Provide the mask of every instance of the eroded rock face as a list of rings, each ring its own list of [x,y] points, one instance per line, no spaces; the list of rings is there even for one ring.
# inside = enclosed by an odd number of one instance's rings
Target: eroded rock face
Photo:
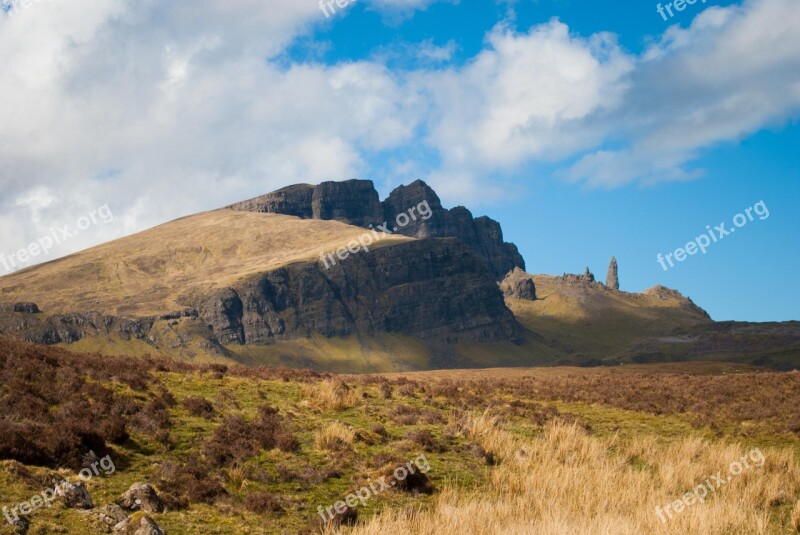
[[[619,290],[618,267],[616,258],[612,256],[610,262],[608,271],[606,279],[606,285],[609,289],[614,290]]]
[[[305,218],[341,221],[353,225],[365,227],[381,225],[385,222],[391,232],[421,239],[428,238],[458,238],[469,246],[486,264],[490,272],[499,280],[515,267],[525,268],[524,260],[514,244],[504,242],[502,231],[499,223],[487,217],[474,218],[471,212],[463,207],[444,209],[436,192],[423,181],[418,180],[408,185],[396,188],[382,203],[371,180],[351,180],[342,182],[325,182],[315,186],[301,185],[293,186],[253,199],[232,205],[227,208],[238,210],[277,213]],[[398,224],[397,217],[408,213],[415,208],[416,218],[409,218],[407,224]],[[419,208],[422,203],[426,203],[421,214]]]
[[[95,312],[78,313],[58,314],[47,317],[37,313],[6,313],[0,314],[0,334],[4,334],[16,336],[33,343],[52,345],[62,343],[73,343],[92,336],[103,335],[107,336],[113,334],[125,340],[137,339],[142,340],[146,339],[156,318],[147,318],[129,319],[110,316]]]
[[[536,291],[535,284],[531,275],[516,267],[512,272],[509,273],[500,285],[500,287],[505,297],[510,297],[518,299],[536,301]]]
[[[436,343],[450,344],[467,341],[484,342],[516,339],[520,334],[520,327],[507,308],[493,278],[479,258],[464,244],[453,239],[408,242],[349,256],[346,260],[326,269],[321,262],[299,263],[246,279],[236,286],[210,295],[199,307],[201,316],[218,336],[239,344],[265,344],[318,334],[328,337],[359,334],[401,333]]]
[[[308,185],[295,185],[252,199],[231,205],[229,209],[244,211],[275,213],[294,216],[306,219],[337,220],[353,225],[366,227],[383,223],[383,211],[378,194],[372,182],[367,180],[349,180],[341,182],[324,182],[316,186]]]
[[[383,211],[378,194],[371,181],[361,180],[350,180],[342,182],[324,182],[314,188],[312,200],[312,215],[313,219],[341,221],[353,225],[365,227],[382,223]]]
[[[419,218],[403,227],[398,227],[397,233],[418,238],[428,238],[451,237],[458,238],[471,247],[480,258],[484,260],[492,274],[499,280],[516,267],[524,270],[525,264],[515,245],[503,242],[503,234],[499,223],[485,216],[474,218],[471,212],[464,207],[456,207],[450,210],[443,208],[440,200],[434,190],[420,179],[406,186],[401,186],[395,189],[384,202],[384,216],[387,221],[395,221],[398,214],[407,213],[413,208],[425,202],[430,209],[431,214],[427,219]]]
[[[227,207],[239,211],[274,213],[294,216],[306,219],[312,218],[312,199],[315,187],[311,185],[304,184],[291,186],[245,201]]]

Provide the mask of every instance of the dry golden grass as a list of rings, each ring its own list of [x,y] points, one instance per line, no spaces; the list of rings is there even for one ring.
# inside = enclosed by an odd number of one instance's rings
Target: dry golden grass
[[[0,278],[0,288],[4,301],[22,300],[35,302],[46,312],[94,311],[122,315],[156,315],[180,309],[179,296],[228,285],[245,276],[267,271],[299,261],[318,259],[321,252],[328,253],[364,234],[368,230],[334,221],[306,220],[282,215],[218,210],[193,215],[56,260]],[[402,236],[388,236],[374,246],[379,247],[412,239]]]
[[[798,501],[795,507],[793,514],[793,525],[794,529],[798,532],[800,532],[800,501]]]
[[[726,475],[730,463],[742,458],[750,449],[738,444],[718,442],[712,443],[694,438],[686,438],[664,445],[652,437],[644,437],[623,445],[616,437],[604,439],[590,436],[578,426],[555,422],[546,425],[542,436],[532,439],[517,438],[503,429],[496,418],[485,415],[469,418],[465,425],[466,433],[500,461],[487,485],[468,494],[450,487],[439,495],[430,509],[410,514],[406,511],[388,512],[347,533],[357,535],[456,534],[460,535],[599,534],[631,535],[681,533],[727,534],[736,533],[775,533],[769,502],[782,492],[794,496],[800,491],[800,467],[792,451],[785,449],[764,449],[765,464],[743,473],[709,495],[704,503],[694,503],[665,523],[659,519],[656,509],[676,500],[720,470]]]
[[[359,403],[360,399],[355,389],[338,379],[330,379],[323,381],[303,386],[303,397],[310,405],[323,410],[340,410],[352,407]]]
[[[344,425],[337,421],[334,421],[322,429],[318,430],[314,433],[314,443],[316,448],[321,451],[327,450],[332,451],[338,451],[351,448],[355,439],[356,435],[355,431],[351,428]]]
[[[611,355],[629,348],[632,340],[646,339],[663,335],[677,328],[683,328],[711,322],[685,300],[666,295],[664,300],[650,290],[640,294],[610,291],[599,285],[587,285],[564,282],[561,278],[548,275],[535,275],[534,280],[537,291],[537,302],[507,298],[505,302],[522,325],[545,338],[548,343],[555,340],[576,352],[594,355]]]

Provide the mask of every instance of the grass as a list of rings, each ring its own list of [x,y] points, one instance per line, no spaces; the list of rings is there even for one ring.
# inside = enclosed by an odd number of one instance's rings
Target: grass
[[[0,290],[4,301],[34,301],[46,313],[64,313],[78,311],[94,311],[123,316],[155,316],[185,308],[183,297],[225,287],[246,276],[272,270],[295,262],[318,259],[321,252],[328,253],[364,234],[368,230],[334,221],[308,220],[274,214],[215,210],[183,218],[0,278]],[[375,248],[412,239],[404,236],[386,236]]]
[[[43,388],[55,388],[74,374],[107,377],[100,382],[117,395],[132,397],[145,405],[169,392],[167,439],[129,423],[130,440],[109,447],[117,472],[88,482],[96,506],[111,503],[134,482],[149,482],[163,495],[192,496],[193,488],[217,480],[224,492],[208,500],[195,499],[152,517],[170,534],[314,532],[318,506],[330,506],[391,468],[426,455],[434,493],[430,495],[388,489],[358,507],[359,525],[329,530],[352,534],[433,533],[793,533],[800,493],[800,429],[793,430],[799,375],[710,363],[586,369],[575,368],[462,370],[369,376],[340,376],[280,370],[194,366],[155,360],[136,367],[147,376],[145,389],[133,390],[115,369],[131,359],[90,358],[41,347],[50,362],[58,362],[61,372]],[[754,447],[762,449],[767,463],[662,525],[654,509],[674,500]],[[25,466],[0,460],[0,507],[16,504],[43,490],[41,481],[55,469],[42,466]],[[92,516],[56,505],[31,515],[31,533],[97,533]],[[25,391],[37,391],[37,375],[26,374],[21,364],[32,358],[17,345],[2,350],[23,353],[3,372],[10,374],[0,388],[0,402],[9,403]],[[264,447],[236,449],[260,418],[275,432],[292,434],[299,448]],[[169,467],[203,467],[204,479],[169,481]],[[242,455],[218,465],[209,461],[211,453],[226,449]],[[241,417],[241,434],[225,426],[235,416]],[[57,470],[61,477],[75,477],[75,468]],[[58,401],[53,401],[49,410],[58,412]],[[263,412],[265,406],[277,409],[275,414]]]

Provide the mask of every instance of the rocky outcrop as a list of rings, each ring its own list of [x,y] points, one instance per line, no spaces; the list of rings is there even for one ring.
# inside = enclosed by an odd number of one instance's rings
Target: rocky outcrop
[[[563,282],[570,283],[584,284],[587,283],[593,284],[597,282],[596,281],[594,274],[590,271],[589,267],[586,267],[585,272],[581,275],[565,273],[561,278]]]
[[[45,344],[73,343],[88,337],[100,335],[114,335],[124,340],[147,339],[156,318],[147,318],[129,319],[106,315],[95,312],[60,314],[46,316],[40,313],[37,306],[31,303],[37,312],[0,313],[0,334],[12,335],[32,343]],[[0,306],[0,310],[10,308]]]
[[[124,521],[117,524],[114,528],[114,535],[165,535],[164,530],[150,517],[140,512],[133,515]]]
[[[514,270],[507,275],[505,279],[501,282],[500,286],[504,296],[518,299],[536,301],[536,288],[533,280],[533,276],[516,267]]]
[[[608,289],[615,290],[619,290],[618,267],[616,258],[612,256],[609,266],[606,279],[606,285]]]
[[[507,308],[493,276],[472,249],[459,240],[444,238],[409,241],[354,254],[328,268],[320,261],[300,262],[245,278],[232,286],[194,297],[190,307],[182,311],[144,318],[122,318],[94,312],[52,315],[14,312],[0,313],[0,333],[42,344],[73,343],[89,336],[142,341],[157,349],[167,346],[170,332],[183,333],[182,348],[198,336],[205,349],[224,355],[225,345],[268,344],[320,335],[327,337],[372,336],[388,333],[404,334],[417,338],[431,348],[433,358],[451,353],[448,347],[463,342],[519,341],[522,329]]]
[[[378,194],[371,181],[359,180],[351,180],[342,182],[324,182],[314,188],[312,200],[312,215],[313,219],[341,221],[353,225],[366,227],[383,223],[383,211]]]
[[[17,302],[19,303],[8,304],[4,304],[0,303],[0,312],[11,312],[25,314],[37,314],[41,312],[38,307],[35,303],[25,302]]]
[[[212,329],[216,337],[228,344],[266,344],[318,334],[328,337],[396,333],[410,335],[434,345],[515,340],[520,336],[521,329],[507,308],[492,276],[481,261],[466,245],[454,239],[412,241],[353,255],[327,270],[321,262],[299,263],[248,278],[231,288],[219,291],[198,304],[201,316]]]
[[[372,182],[367,180],[349,180],[341,182],[324,182],[316,186],[306,184],[290,186],[262,196],[228,206],[227,208],[235,210],[283,214],[307,219],[336,220],[353,225],[366,227],[370,225],[377,225],[383,223],[383,209],[377,192]]]
[[[436,193],[425,182],[418,180],[406,186],[397,187],[382,203],[371,180],[350,180],[342,182],[324,182],[317,186],[301,185],[288,187],[269,194],[229,206],[233,210],[279,213],[298,217],[340,221],[357,226],[367,227],[386,224],[387,231],[417,238],[457,238],[469,246],[485,264],[498,281],[516,267],[525,268],[524,260],[514,244],[504,242],[502,230],[499,223],[487,217],[474,218],[471,212],[463,207],[445,209]]]
[[[313,217],[312,202],[315,186],[302,184],[287,187],[249,200],[234,204],[228,207],[233,210],[255,212],[283,214],[308,219]]]
[[[417,238],[455,237],[459,239],[471,247],[486,264],[495,277],[499,280],[516,267],[524,270],[525,264],[515,245],[503,242],[503,234],[499,223],[485,216],[474,218],[470,211],[463,207],[457,207],[450,210],[443,208],[438,195],[424,181],[418,180],[407,186],[401,186],[392,191],[383,204],[385,221],[390,222],[396,221],[398,216],[422,205],[429,207],[430,217],[420,217],[404,226],[396,225],[398,233]]]
[[[150,514],[155,513],[162,513],[164,510],[164,505],[153,487],[145,483],[135,483],[116,501],[119,506],[130,511],[143,511]]]

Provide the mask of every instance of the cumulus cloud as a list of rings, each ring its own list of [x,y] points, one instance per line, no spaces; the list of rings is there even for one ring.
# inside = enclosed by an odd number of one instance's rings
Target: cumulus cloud
[[[459,67],[449,64],[457,45],[434,46],[431,40],[408,52],[419,60],[414,67],[390,69],[385,58],[328,65],[315,62],[300,64],[276,60],[297,37],[308,38],[324,20],[316,3],[279,0],[201,0],[166,2],[151,0],[82,0],[80,5],[58,0],[33,4],[12,18],[0,13],[0,51],[5,59],[0,85],[0,253],[20,249],[58,224],[66,224],[108,202],[116,217],[113,224],[93,227],[52,253],[62,254],[199,210],[208,209],[295,182],[374,176],[390,182],[393,174],[430,179],[449,203],[502,198],[514,173],[529,163],[544,162],[563,166],[563,179],[596,187],[617,187],[637,181],[690,180],[703,174],[691,164],[708,146],[737,140],[796,115],[800,102],[799,4],[794,0],[747,0],[740,6],[706,8],[688,28],[672,27],[640,56],[623,50],[612,33],[578,36],[557,19],[520,32],[501,23],[488,34],[484,50]],[[429,0],[372,0],[374,9],[425,9]]]
[[[694,178],[702,171],[687,168],[702,150],[719,143],[736,141],[763,128],[781,125],[800,111],[800,27],[795,22],[800,19],[800,4],[792,0],[756,0],[728,8],[711,7],[699,14],[688,29],[673,26],[637,60],[636,66],[629,76],[629,87],[624,96],[624,104],[610,119],[608,136],[616,135],[626,140],[625,148],[613,151],[601,148],[586,155],[565,173],[568,178],[601,187],[617,186],[638,180],[653,181]]]

